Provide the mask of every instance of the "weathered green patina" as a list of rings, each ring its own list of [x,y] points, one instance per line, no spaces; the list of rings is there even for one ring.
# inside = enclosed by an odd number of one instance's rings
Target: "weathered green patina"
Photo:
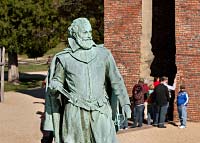
[[[69,28],[69,35],[68,41],[70,46],[54,56],[48,74],[45,108],[45,115],[44,130],[54,131],[55,143],[117,143],[116,134],[113,121],[115,115],[117,102],[118,100],[127,117],[130,118],[131,114],[129,97],[122,77],[117,67],[111,52],[102,45],[97,45],[93,42],[91,34],[92,29],[89,21],[85,18],[75,19]]]

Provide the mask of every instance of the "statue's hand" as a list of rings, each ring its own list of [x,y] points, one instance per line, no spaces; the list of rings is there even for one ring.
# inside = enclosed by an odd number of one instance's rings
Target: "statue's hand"
[[[58,85],[57,87],[58,84],[54,81],[53,81],[49,84],[48,88],[51,94],[51,95],[55,95],[57,92]]]
[[[126,117],[129,118],[131,118],[131,110],[130,105],[124,105],[122,108],[122,112],[124,112]]]
[[[55,95],[57,91],[58,90],[53,89],[50,87],[48,87],[49,90],[51,95]]]
[[[55,95],[57,91],[56,89],[51,87],[52,86],[48,86],[48,90],[50,94],[51,95]]]

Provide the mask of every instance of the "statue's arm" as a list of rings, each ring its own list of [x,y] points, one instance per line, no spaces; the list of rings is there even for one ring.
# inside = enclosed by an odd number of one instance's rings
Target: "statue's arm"
[[[59,84],[57,84],[58,82],[61,86],[63,81],[63,77],[64,71],[62,65],[58,62],[55,61],[57,60],[53,60],[50,68],[48,72],[47,79],[47,84],[45,95],[45,117],[43,127],[44,130],[50,131],[54,131],[54,126],[53,121],[54,123],[53,114],[54,113],[58,113],[59,108],[56,107],[60,107],[60,104],[58,100],[57,101],[57,96],[53,96],[51,95],[55,95],[57,91],[57,86],[55,86]],[[55,57],[54,57],[55,59],[57,58]],[[51,77],[50,75],[51,73]]]
[[[112,94],[118,98],[121,106],[123,107],[123,106],[128,104],[129,106],[130,104],[130,102],[128,94],[125,86],[124,81],[118,69],[115,61],[111,53],[109,53],[107,60],[107,67],[106,72],[107,70],[106,74],[108,77],[109,78],[112,90]]]
[[[107,63],[106,74],[110,82],[110,83],[112,90],[112,96],[116,96],[122,108],[122,112],[125,113],[125,114],[127,118],[131,118],[131,114],[130,103],[129,97],[125,86],[124,81],[118,69],[115,61],[111,53],[110,52],[108,56]]]
[[[56,65],[55,69],[54,74],[49,84],[49,88],[51,91],[51,93],[56,93],[59,88],[59,87],[63,87],[64,81],[64,77],[65,79],[64,75],[65,75],[63,64],[62,65],[59,59],[56,61]]]

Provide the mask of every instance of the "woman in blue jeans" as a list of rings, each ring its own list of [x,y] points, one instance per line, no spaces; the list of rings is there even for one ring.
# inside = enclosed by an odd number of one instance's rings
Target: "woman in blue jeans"
[[[139,79],[138,83],[133,87],[132,93],[134,108],[134,112],[133,110],[134,116],[133,114],[134,118],[134,122],[132,128],[134,128],[138,126],[138,127],[142,127],[143,120],[144,108],[144,95],[146,92],[143,85],[144,85],[144,79],[140,78],[142,79]]]
[[[135,114],[134,112],[135,116],[135,120],[132,127],[130,128],[141,127],[142,127],[143,119],[144,108],[144,104],[139,104],[141,105],[136,105],[134,108]]]

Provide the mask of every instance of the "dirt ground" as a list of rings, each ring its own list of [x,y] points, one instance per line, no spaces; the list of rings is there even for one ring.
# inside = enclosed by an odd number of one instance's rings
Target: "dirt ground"
[[[6,92],[4,96],[4,102],[0,104],[0,143],[39,143],[42,136],[42,134],[40,130],[41,116],[43,112],[44,108],[43,89],[32,89],[34,90],[29,90],[21,92]],[[186,129],[180,129],[176,126],[167,123],[167,129],[162,129],[149,126],[142,127],[141,129],[129,129],[125,131],[121,131],[117,134],[118,140],[119,138],[120,143],[200,143],[200,123],[196,123],[188,122],[188,125]]]

